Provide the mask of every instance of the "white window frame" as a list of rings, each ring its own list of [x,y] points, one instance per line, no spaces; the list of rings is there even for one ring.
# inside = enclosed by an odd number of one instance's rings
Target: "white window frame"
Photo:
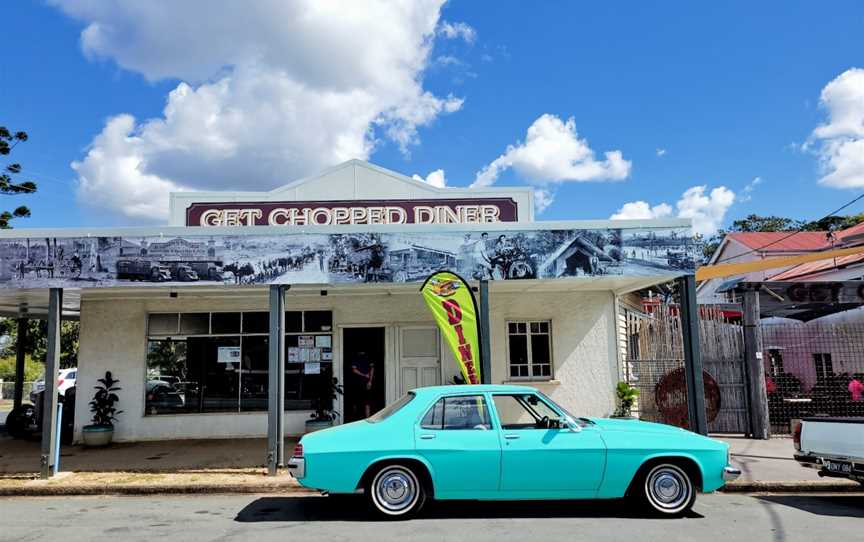
[[[553,328],[551,319],[511,319],[505,321],[506,371],[506,380],[510,381],[537,382],[545,382],[554,380],[555,374],[553,344]],[[535,335],[548,335],[549,349],[549,364],[550,368],[548,376],[512,376],[511,370],[510,341],[511,334],[509,330],[511,324],[525,324],[526,328],[527,357],[529,372],[533,374],[533,369],[534,363],[533,358],[532,347],[530,338]],[[531,323],[545,323],[548,327],[548,333],[531,333]]]

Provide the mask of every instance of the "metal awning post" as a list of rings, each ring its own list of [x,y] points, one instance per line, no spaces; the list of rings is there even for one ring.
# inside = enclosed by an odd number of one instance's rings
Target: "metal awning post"
[[[284,465],[284,392],[285,370],[284,331],[284,295],[286,287],[282,285],[271,285],[269,291],[269,309],[270,323],[269,327],[268,404],[268,446],[267,461],[268,475],[274,476],[278,474],[278,468]]]
[[[481,375],[481,384],[492,384],[491,353],[491,345],[489,313],[489,284],[487,279],[481,279],[479,289],[479,303],[478,328],[480,337]]]
[[[28,320],[25,318],[17,318],[17,325],[16,352],[16,361],[15,376],[14,391],[13,408],[17,408],[23,403],[23,387],[25,375],[25,364],[26,360],[25,351],[28,338],[27,334],[28,330]]]
[[[684,354],[685,376],[687,392],[690,429],[699,434],[706,435],[708,431],[705,404],[703,370],[700,347],[699,320],[695,279],[694,275],[687,275],[678,279],[679,292]]]
[[[56,474],[56,466],[55,461],[58,444],[56,434],[59,429],[57,422],[58,393],[57,384],[59,373],[60,349],[60,328],[62,313],[62,304],[63,290],[59,288],[49,288],[49,294],[47,336],[47,350],[45,364],[44,390],[42,404],[41,478],[47,479]]]

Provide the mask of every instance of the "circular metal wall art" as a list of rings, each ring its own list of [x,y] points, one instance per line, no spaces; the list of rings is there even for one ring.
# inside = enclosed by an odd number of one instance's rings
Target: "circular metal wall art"
[[[689,418],[685,370],[682,366],[665,374],[655,386],[655,401],[664,423],[689,429]],[[712,422],[717,418],[721,405],[720,389],[718,383],[708,372],[703,370],[704,395],[707,421]]]

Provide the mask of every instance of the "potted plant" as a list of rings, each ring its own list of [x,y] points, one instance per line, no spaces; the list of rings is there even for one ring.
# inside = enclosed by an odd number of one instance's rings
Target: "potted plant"
[[[628,383],[623,381],[619,381],[616,386],[616,397],[617,395],[618,406],[613,416],[615,418],[633,418],[632,413],[632,409],[636,401],[639,394],[639,390]]]
[[[82,427],[83,442],[85,446],[92,447],[105,446],[112,441],[114,429],[113,423],[117,418],[115,416],[123,412],[116,409],[115,405],[119,399],[115,392],[121,390],[115,385],[120,382],[112,377],[111,371],[106,371],[105,376],[97,380],[99,385],[95,386],[96,392],[89,404],[92,415],[92,424]]]
[[[312,432],[332,426],[335,420],[339,417],[339,413],[333,408],[335,399],[339,396],[343,394],[343,389],[336,377],[330,378],[322,378],[318,395],[312,401],[312,407],[314,411],[309,420],[305,421],[306,433]]]

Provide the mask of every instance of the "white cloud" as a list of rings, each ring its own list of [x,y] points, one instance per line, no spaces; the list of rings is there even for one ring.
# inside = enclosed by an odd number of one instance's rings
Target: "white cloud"
[[[723,186],[712,189],[706,196],[707,185],[693,186],[685,191],[681,198],[676,204],[678,218],[692,218],[694,232],[705,235],[712,234],[717,231],[722,223],[728,208],[734,203],[735,193]]]
[[[49,0],[71,16],[85,22],[81,44],[88,57],[106,58],[153,81],[171,77],[182,81],[168,96],[162,117],[138,120],[128,115],[114,116],[94,139],[85,157],[73,165],[79,175],[81,201],[137,218],[163,220],[167,215],[167,191],[190,189],[268,189],[350,158],[366,159],[383,140],[391,140],[405,152],[419,141],[418,129],[462,107],[462,98],[436,96],[422,87],[422,76],[430,62],[429,56],[444,0],[400,1],[397,5],[375,1],[260,0],[253,3],[205,0],[96,3],[85,0]],[[467,31],[456,24],[452,30],[464,39]],[[369,39],[369,28],[375,28],[375,39]]]
[[[644,201],[637,201],[626,203],[614,214],[609,218],[614,219],[644,219],[663,218],[675,215],[680,218],[688,218],[692,220],[694,233],[709,235],[715,233],[722,223],[729,208],[735,201],[735,193],[723,186],[717,187],[706,194],[707,186],[700,185],[689,188],[685,191],[675,205],[677,212],[668,204],[663,203],[653,206]]]
[[[453,23],[446,21],[442,21],[438,28],[438,33],[448,39],[461,39],[470,44],[476,40],[476,30],[465,22],[457,22]]]
[[[138,149],[142,142],[141,138],[132,134],[136,122],[131,115],[118,115],[107,122],[105,128],[94,140],[85,159],[81,162],[73,162],[72,166],[79,176],[77,196],[89,205],[122,212],[131,218],[148,220],[155,216],[162,217],[166,211],[166,193],[179,189],[175,183],[144,172],[142,167],[143,155]]]
[[[624,160],[621,151],[616,150],[604,153],[605,160],[597,160],[594,152],[589,146],[587,140],[579,138],[576,131],[574,118],[569,118],[566,122],[551,114],[543,114],[528,128],[525,141],[508,147],[504,153],[479,171],[472,186],[483,187],[492,185],[503,171],[512,168],[529,182],[542,187],[548,184],[569,181],[621,180],[630,175],[631,162]]]
[[[828,122],[815,128],[804,150],[818,144],[816,151],[821,163],[823,175],[819,182],[828,186],[840,188],[856,188],[864,186],[864,69],[852,68],[843,73],[825,86],[821,93],[820,103],[828,112]]]
[[[534,188],[534,205],[535,211],[539,214],[543,212],[554,202],[555,194],[550,189],[544,188]]]
[[[424,178],[417,174],[413,174],[412,178],[419,181],[428,183],[432,186],[439,188],[446,188],[446,182],[445,173],[443,169],[438,169],[429,173],[426,178]]]
[[[656,156],[661,157],[667,154],[667,150],[664,148],[657,148],[655,152],[656,152]]]
[[[626,203],[614,214],[610,218],[614,220],[645,219],[665,218],[671,216],[673,211],[672,207],[667,204],[663,203],[652,207],[648,202],[640,201]]]
[[[752,200],[752,194],[755,189],[758,185],[762,184],[763,180],[760,176],[756,176],[744,187],[742,191],[743,195],[739,199],[740,202],[747,202]]]
[[[435,63],[440,66],[445,67],[461,67],[466,66],[465,62],[451,55],[442,55],[435,58]]]

